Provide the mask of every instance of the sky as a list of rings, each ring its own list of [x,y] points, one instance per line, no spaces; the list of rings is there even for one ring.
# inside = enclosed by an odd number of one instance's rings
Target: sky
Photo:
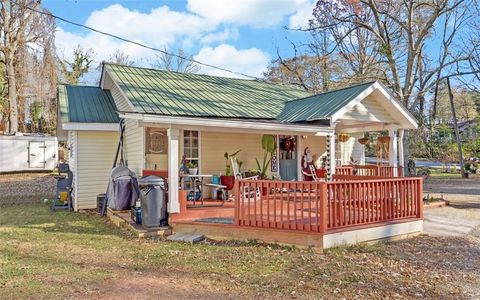
[[[177,0],[162,1],[146,0],[139,1],[81,0],[44,0],[43,5],[54,14],[85,25],[154,47],[175,52],[179,47],[199,61],[257,77],[261,77],[271,60],[277,57],[277,47],[283,56],[291,55],[292,48],[289,41],[297,42],[308,39],[307,33],[285,30],[285,27],[296,28],[307,26],[316,0]],[[119,49],[126,53],[140,66],[150,66],[155,60],[158,53],[77,27],[57,20],[56,45],[59,56],[69,58],[74,47],[78,45],[85,49],[91,49],[95,52],[94,59],[97,64]],[[213,75],[242,77],[203,66],[199,72]]]

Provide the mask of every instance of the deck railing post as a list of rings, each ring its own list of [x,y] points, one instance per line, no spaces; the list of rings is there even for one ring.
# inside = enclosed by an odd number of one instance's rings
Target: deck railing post
[[[327,184],[330,184],[325,182],[320,182],[319,185],[320,209],[319,207],[319,211],[320,216],[319,225],[319,230],[321,234],[326,233],[328,224],[328,214],[327,203],[328,199],[327,190]]]
[[[423,178],[419,178],[417,181],[417,218],[422,219],[423,219]]]
[[[234,220],[236,225],[240,225],[240,202],[240,184],[238,180],[235,180],[234,188],[233,189],[235,192],[235,196],[234,215]]]

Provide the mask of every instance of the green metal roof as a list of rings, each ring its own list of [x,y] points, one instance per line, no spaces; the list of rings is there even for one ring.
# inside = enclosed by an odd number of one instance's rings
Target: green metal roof
[[[376,82],[370,82],[356,85],[311,96],[305,98],[297,99],[286,102],[283,110],[277,117],[278,120],[286,123],[305,122],[315,121],[329,118],[335,113]]]
[[[274,119],[283,111],[285,101],[309,96],[312,94],[295,87],[252,80],[229,78],[197,74],[182,73],[152,69],[109,64],[104,64],[107,71],[133,105],[137,112],[155,114],[179,116],[234,118],[265,119]]]
[[[103,90],[98,87],[61,84],[58,87],[58,97],[60,114],[60,118],[63,123],[74,122],[101,123],[118,123],[119,119],[111,93],[107,90]]]

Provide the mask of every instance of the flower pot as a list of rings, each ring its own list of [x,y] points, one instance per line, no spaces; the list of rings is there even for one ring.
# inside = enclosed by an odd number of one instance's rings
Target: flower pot
[[[369,142],[370,142],[368,138],[365,137],[363,138],[358,139],[358,141],[360,144],[365,145],[369,144]]]
[[[388,144],[390,141],[390,137],[388,136],[379,136],[377,139],[378,142],[384,144]]]
[[[316,176],[319,178],[323,178],[321,179],[325,178],[326,174],[326,170],[324,169],[316,169],[315,172],[316,172]]]
[[[189,168],[188,171],[190,175],[197,175],[198,171],[198,168]]]
[[[257,176],[259,175],[258,172],[254,172],[246,171],[245,173],[245,177],[247,178]]]
[[[220,181],[222,185],[225,185],[227,190],[229,190],[233,189],[235,182],[235,177],[232,175],[223,175],[221,176],[220,177]]]

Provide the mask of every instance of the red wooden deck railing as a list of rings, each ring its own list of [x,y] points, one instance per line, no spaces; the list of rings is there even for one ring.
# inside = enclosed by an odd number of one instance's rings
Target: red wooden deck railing
[[[347,230],[352,227],[383,223],[403,219],[422,218],[422,178],[386,178],[374,177],[366,179],[362,176],[342,175],[336,175],[333,182],[304,182],[257,180],[238,180],[236,184],[235,223],[240,226],[245,226],[325,233],[330,230]]]
[[[398,167],[377,165],[345,165],[347,166],[336,167],[336,174],[345,175],[350,175],[371,176],[395,177],[403,177],[403,167],[399,166]]]

